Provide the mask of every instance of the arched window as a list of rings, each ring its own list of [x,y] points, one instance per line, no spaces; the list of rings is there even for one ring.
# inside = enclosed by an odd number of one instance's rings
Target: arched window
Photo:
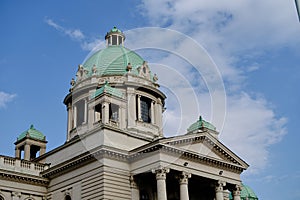
[[[66,195],[65,198],[65,200],[71,200],[71,196],[70,195]]]

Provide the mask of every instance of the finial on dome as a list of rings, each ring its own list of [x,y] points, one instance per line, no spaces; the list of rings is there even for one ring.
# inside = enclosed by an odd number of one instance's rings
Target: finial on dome
[[[121,45],[123,46],[124,44],[125,36],[122,31],[115,26],[108,32],[107,33],[105,37],[107,47],[108,46],[116,46]]]

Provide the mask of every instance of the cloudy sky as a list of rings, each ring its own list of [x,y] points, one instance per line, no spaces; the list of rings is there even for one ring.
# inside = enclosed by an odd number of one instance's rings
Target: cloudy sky
[[[49,150],[64,143],[66,135],[66,109],[62,102],[69,89],[69,82],[75,75],[78,64],[82,63],[94,48],[103,48],[104,35],[115,25],[126,33],[126,46],[135,50],[148,61],[152,71],[158,75],[161,87],[168,96],[164,118],[164,132],[166,136],[184,134],[187,127],[201,115],[207,120],[215,124],[220,132],[220,140],[251,165],[242,177],[243,182],[251,186],[261,199],[266,200],[270,199],[275,200],[284,199],[293,200],[300,199],[300,191],[298,187],[300,180],[299,155],[298,157],[300,137],[298,131],[300,92],[298,80],[300,76],[300,25],[293,0],[234,0],[230,1],[210,0],[186,0],[168,1],[164,0],[140,1],[98,1],[94,0],[84,1],[0,1],[0,22],[2,26],[0,41],[0,111],[1,127],[0,154],[13,156],[15,138],[32,124],[47,136]]]

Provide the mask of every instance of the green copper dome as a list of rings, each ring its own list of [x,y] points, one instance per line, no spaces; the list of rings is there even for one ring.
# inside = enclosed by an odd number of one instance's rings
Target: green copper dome
[[[240,195],[241,199],[242,200],[258,200],[258,198],[254,192],[249,186],[242,184],[241,197]],[[230,195],[229,199],[232,200],[233,200],[233,197],[231,192]]]
[[[93,71],[97,71],[94,73],[97,75],[123,75],[127,73],[127,67],[130,62],[132,68],[131,73],[138,74],[137,68],[143,64],[144,60],[136,53],[120,45],[115,45],[117,46],[109,46],[104,49],[100,50],[95,53],[89,58],[87,59],[83,65],[83,66],[87,71],[88,69],[87,75],[90,76],[93,74]]]
[[[201,128],[206,128],[211,130],[216,131],[216,127],[210,123],[202,119],[202,117],[200,116],[198,121],[197,121],[191,125],[190,126],[187,130],[188,132],[192,132],[196,130],[203,129]]]
[[[241,199],[243,200],[247,200],[245,199],[250,200],[258,200],[258,198],[254,192],[249,186],[243,185],[242,184]]]
[[[45,136],[39,131],[35,129],[33,125],[31,125],[29,129],[20,134],[18,138],[17,137],[17,141],[19,141],[27,137],[33,139],[38,140],[45,141]]]

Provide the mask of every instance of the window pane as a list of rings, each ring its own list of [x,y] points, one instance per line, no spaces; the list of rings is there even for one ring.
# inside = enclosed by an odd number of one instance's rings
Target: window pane
[[[84,121],[85,109],[84,100],[80,100],[76,105],[77,109],[77,126],[78,126],[82,125]]]
[[[119,106],[115,104],[112,104],[111,102],[109,112],[110,117],[109,115],[110,120],[117,121],[118,121],[119,117]]]
[[[150,113],[150,109],[151,103],[150,99],[143,97],[141,97],[141,117],[143,121],[149,123],[151,122]]]
[[[101,120],[102,114],[102,106],[103,105],[99,104],[95,106],[95,122],[97,122]]]
[[[117,45],[117,36],[116,35],[112,35],[112,45]]]
[[[120,46],[122,43],[122,37],[121,36],[118,36],[119,38],[118,37],[119,43]]]

